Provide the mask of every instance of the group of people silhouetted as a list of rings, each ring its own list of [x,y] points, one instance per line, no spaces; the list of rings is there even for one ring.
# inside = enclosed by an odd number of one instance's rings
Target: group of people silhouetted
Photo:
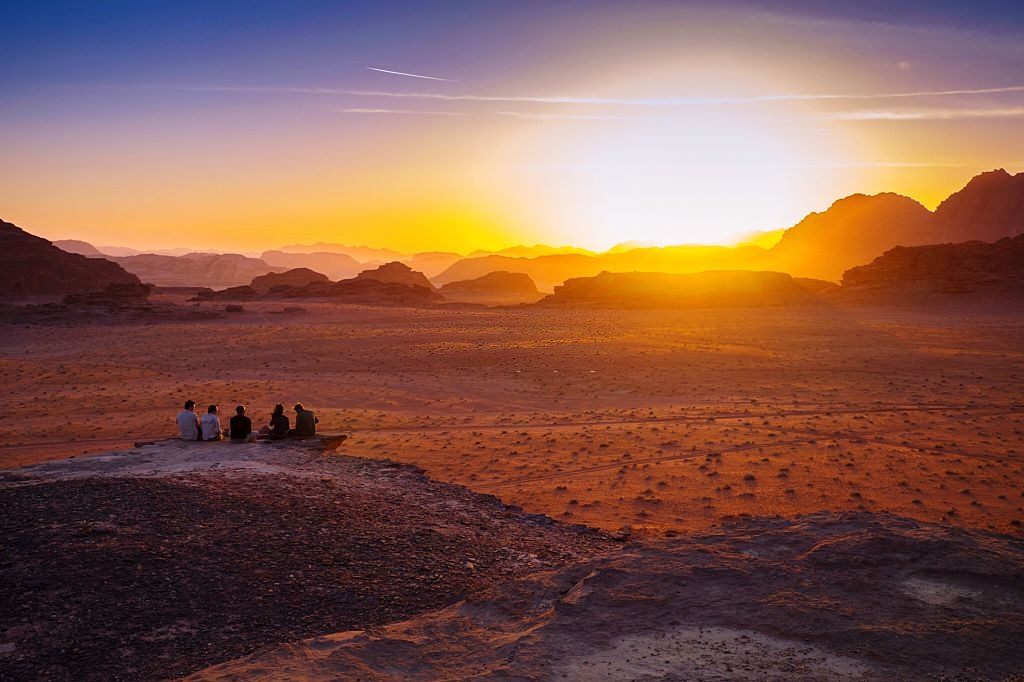
[[[281,439],[290,436],[315,436],[318,419],[312,411],[304,408],[301,402],[294,405],[295,425],[292,429],[289,419],[284,413],[284,406],[280,403],[275,406],[269,422],[258,431],[253,431],[252,420],[245,414],[246,410],[245,405],[239,405],[235,408],[236,414],[230,418],[228,428],[224,429],[219,418],[217,404],[211,404],[201,419],[195,411],[195,401],[187,400],[184,404],[184,408],[176,417],[180,440],[189,441],[218,441],[226,438],[235,443],[253,442],[261,436],[271,439]]]

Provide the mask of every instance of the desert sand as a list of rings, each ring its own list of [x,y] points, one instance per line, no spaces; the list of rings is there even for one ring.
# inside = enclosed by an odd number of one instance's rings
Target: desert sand
[[[83,638],[95,662],[114,641],[124,648],[122,664],[104,662],[113,679],[151,679],[142,651],[154,646],[171,677],[251,653],[261,645],[358,630],[261,654],[203,674],[207,679],[278,678],[292,665],[307,679],[442,679],[459,673],[460,646],[502,652],[500,640],[533,653],[515,663],[528,678],[683,679],[698,665],[713,679],[922,679],[959,669],[956,658],[939,655],[951,636],[974,638],[964,679],[1004,679],[1024,666],[1012,643],[1021,631],[1019,578],[1024,497],[1024,323],[1019,306],[831,307],[634,311],[506,309],[391,309],[304,302],[302,312],[283,313],[281,303],[263,302],[228,315],[221,304],[187,305],[187,316],[133,321],[44,315],[4,322],[0,358],[6,379],[0,453],[5,498],[18,511],[4,537],[19,537],[20,565],[48,566],[48,550],[90,557],[98,545],[148,552],[180,565],[189,552],[224,551],[223,565],[255,566],[266,552],[376,557],[403,575],[388,598],[366,573],[344,572],[363,592],[344,603],[294,600],[337,577],[338,566],[300,571],[301,589],[272,609],[230,616],[225,605],[204,624],[187,617],[142,622],[143,639],[133,629]],[[276,402],[302,402],[319,414],[321,432],[351,435],[336,452],[278,452],[258,443],[241,459],[229,445],[175,444],[173,417],[187,398],[219,405],[225,417],[240,402],[260,424]],[[365,527],[354,547],[327,537],[298,548],[276,534],[304,535],[346,498],[382,509],[380,501],[331,488],[371,470],[377,497],[388,497],[390,468],[409,464],[424,469],[423,491],[394,494],[409,504],[390,513],[409,516],[457,544],[428,542],[446,569],[423,575],[408,568],[422,541],[350,506],[337,514]],[[635,596],[624,620],[656,618],[658,626],[621,628],[569,655],[566,642],[615,601],[599,592],[550,616],[531,611],[588,581],[580,565],[597,575],[636,576],[606,589]],[[667,569],[655,580],[655,565],[694,566],[702,544],[718,558],[697,578],[702,590],[739,591],[707,612],[684,594],[655,609],[645,593],[686,572]],[[76,657],[20,620],[7,624],[4,657],[36,646],[22,671],[46,665],[55,679],[75,679],[65,666]],[[464,514],[509,514],[501,529],[451,530],[443,507],[427,515],[428,501],[475,494]],[[187,546],[132,531],[169,524],[169,538],[181,533],[192,506],[227,516],[235,525],[198,528]],[[884,576],[883,600],[937,608],[892,619],[876,599],[862,608],[852,601]],[[250,588],[260,594],[296,573],[289,561],[274,561]],[[243,534],[245,509],[292,509],[280,528],[265,519]],[[217,604],[180,569],[175,588]],[[513,628],[490,610],[510,601],[521,605]],[[477,661],[489,676],[514,673],[498,656]],[[496,537],[481,573],[471,552],[492,533]],[[129,566],[101,565],[103,571],[123,572],[125,595],[140,584]],[[866,633],[900,630],[902,654]],[[733,556],[770,557],[767,563],[732,566]],[[44,579],[48,613],[66,625]],[[851,617],[848,634],[821,609]],[[394,552],[381,554],[374,534],[392,538]],[[752,602],[764,606],[759,618],[736,615]],[[434,655],[427,644],[442,631],[446,649]],[[881,552],[877,572],[855,559]],[[391,678],[381,657],[405,660]],[[779,580],[761,585],[751,577],[774,573]],[[548,544],[547,554],[531,549],[529,539]],[[499,552],[516,537],[516,557]],[[825,620],[799,625],[812,611]],[[425,656],[437,666],[415,672]],[[379,642],[415,642],[411,650]],[[940,558],[963,553],[960,565]]]
[[[257,424],[267,418],[274,403],[301,401],[318,413],[324,432],[352,433],[345,453],[418,464],[434,479],[467,485],[533,511],[613,530],[660,533],[708,528],[725,516],[805,513],[826,510],[887,511],[919,519],[1018,534],[1024,517],[1024,323],[1016,306],[911,308],[811,307],[670,311],[595,311],[391,309],[308,303],[303,314],[281,314],[281,303],[254,304],[221,319],[122,324],[65,324],[59,321],[6,326],[0,344],[6,418],[0,426],[0,465],[6,467],[115,448],[174,434],[173,417],[186,399],[219,404],[224,419],[242,402]]]

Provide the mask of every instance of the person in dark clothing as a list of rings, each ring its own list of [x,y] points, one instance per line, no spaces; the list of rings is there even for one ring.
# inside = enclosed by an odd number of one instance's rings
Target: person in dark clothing
[[[269,437],[273,439],[285,438],[289,435],[290,427],[290,423],[288,418],[284,413],[284,409],[283,404],[278,403],[275,407],[272,415],[270,421],[268,432]]]
[[[251,419],[245,415],[245,408],[242,404],[236,407],[236,415],[232,417],[229,422],[229,437],[231,442],[238,443],[250,442],[256,439],[256,435],[252,430],[252,426]]]
[[[295,427],[292,431],[292,434],[298,436],[313,436],[316,432],[316,424],[318,420],[312,411],[305,409],[302,403],[297,403],[294,407],[296,415]]]

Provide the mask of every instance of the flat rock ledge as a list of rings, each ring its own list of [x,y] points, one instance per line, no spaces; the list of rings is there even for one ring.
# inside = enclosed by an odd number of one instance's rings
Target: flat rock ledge
[[[73,459],[0,472],[4,552],[0,561],[0,677],[6,679],[93,680],[308,680],[915,680],[1020,682],[1024,677],[1024,542],[1012,537],[863,512],[728,520],[713,534],[625,544],[589,528],[564,525],[503,504],[497,498],[429,480],[415,466],[345,457],[312,440],[253,444],[160,442],[125,452]]]
[[[575,563],[622,546],[592,529],[562,525],[460,487],[430,481],[414,466],[352,458],[324,449],[320,438],[249,444],[162,441],[125,451],[0,471],[0,502],[3,552],[0,556],[0,680],[152,680],[180,677],[218,662],[249,654],[261,647],[337,631],[377,627],[449,605],[496,584]]]

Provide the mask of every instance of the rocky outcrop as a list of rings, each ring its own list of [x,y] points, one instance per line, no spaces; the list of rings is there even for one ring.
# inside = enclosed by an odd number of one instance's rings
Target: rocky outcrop
[[[0,616],[4,680],[73,680],[77,682],[173,679],[264,646],[357,627],[379,626],[439,608],[494,584],[598,555],[617,545],[598,531],[555,523],[455,485],[432,482],[413,466],[330,455],[328,438],[249,446],[226,443],[197,444],[165,439],[132,452],[107,453],[99,458],[79,457],[33,468],[0,471],[0,525],[4,538],[0,575],[5,594]],[[356,680],[350,671],[330,678]],[[268,416],[252,411],[254,425]],[[158,425],[151,437],[169,429]]]
[[[272,267],[260,259],[247,257],[237,254],[200,254],[195,253],[177,257],[151,254],[120,257],[112,259],[144,281],[159,286],[197,286],[215,288],[248,285],[254,277],[273,272],[280,272],[287,268]]]
[[[452,282],[441,287],[438,291],[449,301],[500,305],[537,302],[542,296],[532,279],[524,273],[516,273],[497,271],[475,279]]]
[[[842,292],[847,295],[855,293],[896,294],[982,294],[989,298],[1024,298],[1024,234],[1013,238],[1005,238],[993,243],[975,241],[953,244],[893,248],[867,265],[852,268],[843,275]]]
[[[57,294],[80,293],[103,290],[111,285],[140,285],[139,278],[109,260],[68,253],[55,246],[49,241],[28,233],[15,225],[0,220],[0,296],[14,297]]]
[[[292,297],[325,296],[338,302],[367,305],[394,306],[409,306],[413,307],[434,305],[444,300],[440,294],[422,286],[368,279],[355,278],[325,285],[313,285],[301,290],[294,290],[285,295]]]
[[[240,285],[219,290],[205,289],[198,292],[190,301],[227,301],[250,300],[256,299],[258,295],[256,291],[249,285]]]
[[[328,278],[335,280],[353,277],[365,269],[364,265],[347,254],[326,252],[304,253],[294,253],[274,250],[262,252],[261,256],[262,260],[272,267],[291,268],[308,268],[316,272],[324,273]]]
[[[313,284],[326,283],[330,281],[327,276],[306,268],[295,268],[281,273],[270,273],[254,278],[249,285],[254,291],[260,294],[265,294],[279,288],[288,288],[303,287]]]
[[[935,211],[930,243],[959,242],[974,240],[992,242],[1024,233],[1024,173],[1012,175],[1003,169],[999,169],[977,175],[961,190],[955,193],[942,202]]]
[[[152,284],[111,284],[102,290],[82,293],[69,294],[64,297],[63,301],[64,305],[91,305],[114,306],[142,304],[147,301],[154,288]]]
[[[407,286],[422,287],[434,292],[434,287],[423,273],[412,270],[408,265],[397,261],[384,264],[375,269],[362,271],[356,276],[355,280],[371,280],[381,282],[402,284]]]
[[[596,277],[571,279],[555,289],[555,293],[542,300],[538,305],[552,307],[619,308],[686,308],[753,307],[800,304],[818,301],[824,295],[839,287],[826,281],[794,278],[785,273],[744,271],[712,271],[692,274],[634,273],[602,273]]]
[[[576,254],[560,254],[535,257],[515,257],[500,255],[490,255],[460,259],[432,279],[440,286],[453,282],[477,279],[491,272],[500,271],[527,274],[543,291],[549,291],[569,278],[593,276],[604,270],[618,269],[604,263],[600,257]]]
[[[1024,544],[1018,539],[869,513],[821,514],[794,519],[749,519],[725,524],[713,534],[627,547],[616,553],[497,585],[490,592],[408,620],[370,629],[343,632],[263,649],[251,655],[201,671],[188,680],[201,681],[356,678],[367,681],[404,680],[757,680],[775,682],[802,680],[877,682],[892,680],[1011,680],[1022,670]]]
[[[811,213],[796,225],[786,230],[779,242],[767,252],[767,260],[771,268],[795,275],[838,281],[844,271],[853,266],[865,263],[894,246],[931,243],[930,222],[933,216],[924,206],[907,197],[891,193],[871,196],[857,194],[838,200],[827,210],[821,213]]]

